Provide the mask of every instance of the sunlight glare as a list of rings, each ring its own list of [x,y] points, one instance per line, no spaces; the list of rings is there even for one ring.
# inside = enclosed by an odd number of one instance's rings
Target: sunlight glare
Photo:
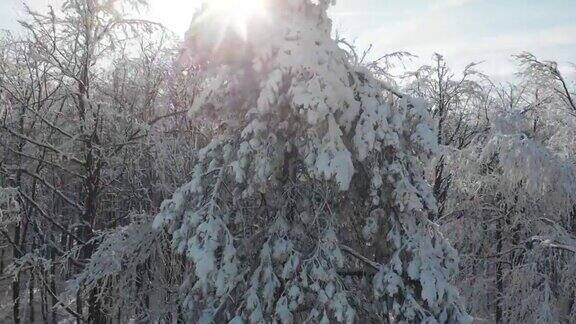
[[[208,2],[209,6],[209,10],[208,15],[214,15],[222,19],[227,26],[234,28],[245,40],[247,36],[247,26],[253,18],[263,18],[266,14],[266,5],[265,0],[212,0]]]

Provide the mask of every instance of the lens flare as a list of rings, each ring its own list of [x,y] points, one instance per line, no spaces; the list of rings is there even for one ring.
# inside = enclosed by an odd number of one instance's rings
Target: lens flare
[[[221,20],[221,22],[225,28],[232,28],[241,36],[246,39],[248,31],[247,27],[251,20],[266,17],[266,0],[212,0],[207,3],[209,9],[208,9],[207,15],[216,17]]]

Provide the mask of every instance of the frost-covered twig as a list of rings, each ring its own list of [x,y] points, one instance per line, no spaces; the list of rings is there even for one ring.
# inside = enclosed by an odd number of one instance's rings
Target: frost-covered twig
[[[24,192],[21,189],[19,192],[22,197],[23,197],[37,209],[42,217],[43,217],[62,231],[68,235],[73,238],[78,242],[82,244],[86,244],[86,242],[81,239],[77,236],[68,230],[62,225],[55,221],[52,217],[48,216],[46,212],[30,197]]]
[[[346,245],[342,244],[340,244],[340,248],[345,252],[351,255],[369,266],[373,269],[377,271],[379,271],[381,267],[382,266],[377,263],[373,261],[372,261],[350,247]]]

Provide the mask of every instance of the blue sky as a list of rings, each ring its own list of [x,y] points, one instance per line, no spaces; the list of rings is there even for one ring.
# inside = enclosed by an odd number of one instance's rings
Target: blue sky
[[[357,46],[364,47],[372,43],[376,54],[405,50],[420,56],[422,60],[428,59],[434,52],[442,53],[451,64],[459,68],[472,61],[484,61],[482,68],[489,74],[500,79],[509,78],[515,68],[510,59],[510,55],[525,51],[530,51],[544,58],[558,61],[567,70],[574,70],[566,63],[571,62],[576,63],[576,0],[377,0],[345,1],[341,0],[338,6],[333,12],[335,27],[351,38],[356,40]]]
[[[374,44],[373,56],[401,50],[406,50],[421,57],[415,64],[426,61],[435,52],[442,53],[457,70],[472,61],[484,61],[482,69],[495,78],[506,79],[512,75],[514,68],[509,56],[524,51],[530,51],[543,58],[558,61],[568,74],[575,70],[566,63],[576,61],[576,0],[337,0],[337,6],[331,10],[334,26],[339,32],[362,48]],[[182,35],[187,28],[197,0],[151,0],[148,16],[161,22]],[[16,18],[21,16],[20,11],[22,0],[0,0],[0,28],[14,28]],[[56,0],[28,0],[33,7],[41,8]]]

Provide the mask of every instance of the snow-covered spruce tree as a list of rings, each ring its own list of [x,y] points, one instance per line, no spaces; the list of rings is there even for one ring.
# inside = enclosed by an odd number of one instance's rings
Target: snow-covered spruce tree
[[[470,321],[450,280],[457,268],[457,254],[428,219],[429,213],[436,213],[436,204],[422,171],[436,148],[435,134],[422,101],[406,96],[393,100],[385,90],[385,86],[362,67],[352,65],[331,35],[331,23],[327,15],[329,0],[269,0],[266,16],[249,22],[243,34],[228,27],[209,6],[195,20],[187,36],[187,59],[200,67],[203,90],[195,98],[190,113],[194,120],[216,130],[211,142],[201,150],[191,181],[177,190],[171,199],[165,201],[154,223],[155,228],[167,228],[172,235],[173,247],[193,261],[194,269],[182,288],[186,321],[201,323],[230,321],[234,323],[305,322],[466,322]]]

